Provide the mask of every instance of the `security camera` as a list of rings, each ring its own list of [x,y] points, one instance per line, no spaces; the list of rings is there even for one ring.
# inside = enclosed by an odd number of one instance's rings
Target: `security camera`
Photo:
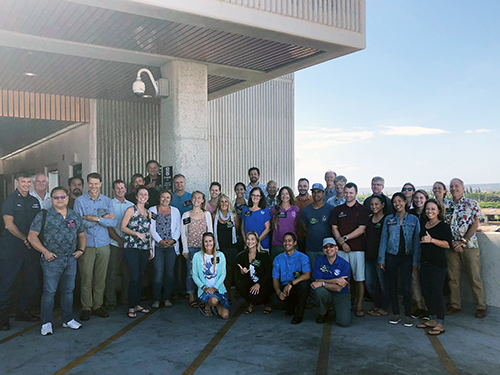
[[[145,84],[139,77],[133,84],[133,90],[134,94],[138,97],[143,97],[145,93]]]

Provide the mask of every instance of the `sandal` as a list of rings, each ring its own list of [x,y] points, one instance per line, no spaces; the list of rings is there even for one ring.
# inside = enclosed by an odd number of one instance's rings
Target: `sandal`
[[[254,306],[255,305],[251,304],[245,309],[244,313],[248,315],[252,313],[253,311]]]
[[[445,331],[444,329],[441,330],[433,328],[432,330],[431,328],[431,330],[427,332],[427,334],[433,336],[437,336],[442,334],[446,332]]]
[[[212,311],[209,309],[204,308],[200,307],[199,306],[199,311],[200,311],[202,315],[209,317],[209,316],[213,316]]]
[[[386,311],[378,310],[379,314],[382,316],[388,316],[389,314],[390,313]]]
[[[355,317],[364,317],[365,315],[364,311],[362,310],[358,310],[360,311],[357,311],[355,315],[357,316]]]
[[[149,313],[150,311],[150,310],[141,306],[135,306],[137,307],[133,310],[136,312],[139,312],[145,314]]]
[[[199,306],[197,301],[195,300],[194,300],[190,302],[189,305],[190,307],[194,308],[198,308]]]
[[[263,311],[263,314],[269,314],[273,311],[272,310],[271,306],[267,305],[266,305]]]
[[[137,315],[134,309],[129,309],[129,310],[127,314],[128,317],[131,318],[136,318],[137,316]]]
[[[366,312],[368,313],[367,314],[374,317],[378,317],[382,316],[382,315],[377,308],[375,308]]]
[[[432,326],[425,323],[423,323],[416,326],[416,327],[420,329],[425,329],[430,328],[428,329],[432,329],[436,326]]]

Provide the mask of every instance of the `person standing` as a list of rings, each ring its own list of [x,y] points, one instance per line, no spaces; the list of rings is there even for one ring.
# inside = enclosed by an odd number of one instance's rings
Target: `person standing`
[[[115,197],[112,199],[117,225],[114,227],[107,227],[110,238],[110,257],[107,271],[105,292],[106,308],[107,311],[113,311],[116,307],[117,303],[116,286],[116,281],[120,272],[122,273],[121,292],[121,298],[122,304],[126,304],[127,300],[129,279],[128,269],[124,255],[124,240],[125,234],[120,230],[121,222],[126,210],[135,204],[125,199],[126,190],[126,186],[123,180],[115,180],[112,184]]]
[[[260,170],[256,167],[252,167],[248,169],[248,174],[250,181],[246,188],[245,197],[246,200],[249,201],[251,190],[257,187],[261,189],[267,197],[267,186],[259,182],[260,174]]]
[[[331,198],[335,196],[336,194],[334,183],[334,181],[337,176],[336,172],[331,171],[327,171],[325,174],[325,181],[326,185],[325,190],[324,201],[326,202]]]
[[[157,205],[159,202],[159,193],[162,188],[162,183],[160,171],[160,167],[159,163],[155,160],[149,160],[146,165],[146,168],[148,172],[148,176],[144,180],[144,184],[148,188],[149,196],[149,201],[147,204],[148,207]]]
[[[31,223],[40,210],[40,205],[37,199],[30,195],[31,181],[30,174],[24,171],[19,173],[16,179],[16,190],[6,198],[2,205],[2,215],[5,225],[5,229],[0,240],[0,331],[10,330],[9,315],[14,289],[14,285],[19,275],[22,287],[17,305],[16,320],[20,321],[35,322],[41,320],[37,317],[32,315],[28,310],[31,306],[33,298],[37,295],[39,284],[39,255],[30,250],[31,246],[27,237]]]
[[[174,183],[174,192],[172,201],[170,205],[177,208],[182,216],[186,212],[190,211],[192,208],[192,194],[187,192],[186,191],[186,181],[185,176],[181,174],[176,174],[173,179]]]
[[[483,284],[480,271],[481,267],[480,262],[480,252],[478,240],[476,234],[482,216],[479,205],[474,200],[464,197],[465,188],[462,180],[458,178],[453,178],[450,183],[450,192],[453,198],[445,203],[445,220],[450,226],[453,237],[452,249],[448,249],[446,253],[448,265],[448,275],[450,279],[449,285],[450,293],[449,306],[447,310],[447,315],[452,315],[461,312],[460,279],[461,268],[463,264],[471,282],[476,308],[475,318],[484,318],[486,315],[486,308]]]
[[[303,225],[300,221],[300,216],[304,207],[309,205],[313,203],[313,200],[311,194],[309,194],[309,181],[305,178],[301,178],[298,182],[298,186],[297,188],[299,193],[296,197],[295,201],[295,205],[299,208],[299,219],[296,225],[296,233],[298,244],[298,250],[303,253],[307,252],[306,251],[306,234],[304,230]]]
[[[67,207],[69,200],[69,191],[60,185],[51,191],[52,206],[44,213],[38,213],[31,225],[28,239],[34,249],[43,254],[41,263],[44,282],[41,303],[41,334],[45,336],[53,333],[52,321],[55,295],[59,287],[61,294],[62,326],[76,330],[82,325],[74,319],[73,308],[73,292],[75,285],[77,266],[77,259],[84,254],[84,250],[86,246],[86,237],[82,217]]]
[[[358,190],[357,185],[351,182],[345,185],[344,191],[346,200],[344,204],[336,207],[333,211],[330,222],[332,226],[332,230],[335,240],[343,249],[337,253],[339,256],[349,262],[351,268],[357,291],[357,301],[356,316],[361,317],[365,316],[362,305],[364,296],[365,287],[364,283],[365,277],[365,241],[364,234],[369,221],[369,210],[358,202],[356,200]]]
[[[37,173],[34,178],[34,190],[29,193],[38,200],[40,204],[41,209],[45,209],[46,210],[51,207],[51,200],[50,195],[47,190],[49,185],[46,176],[41,173]]]
[[[265,250],[269,251],[270,247],[269,234],[271,227],[270,220],[271,218],[269,209],[267,206],[266,198],[261,188],[256,187],[251,190],[250,196],[249,205],[243,208],[242,217],[242,234],[245,238],[248,232],[253,231],[257,232],[262,246]]]
[[[79,260],[79,269],[81,277],[81,299],[82,309],[80,320],[85,321],[89,321],[91,313],[104,318],[109,316],[108,312],[104,309],[103,305],[106,277],[110,254],[110,238],[107,228],[117,226],[117,221],[115,217],[113,204],[110,198],[99,193],[102,186],[102,179],[99,173],[94,172],[87,175],[88,192],[80,197],[75,202],[75,211],[83,217],[87,239],[87,245],[84,253]]]
[[[79,177],[72,177],[68,179],[69,193],[70,191],[69,199],[68,208],[73,209],[74,209],[74,204],[76,199],[82,195],[84,183],[83,179]]]
[[[387,215],[393,213],[392,203],[390,198],[382,193],[385,186],[385,179],[379,176],[374,176],[371,181],[371,186],[372,194],[369,198],[368,196],[362,204],[369,209],[371,214],[374,214],[371,210],[371,199],[376,195],[382,195],[385,199],[386,202],[385,207],[385,211]]]
[[[271,209],[272,207],[276,206],[277,202],[277,197],[276,197],[278,190],[277,184],[275,180],[270,180],[267,184],[266,188],[267,196],[266,198],[267,202],[267,207]]]
[[[132,174],[131,183],[131,189],[130,193],[126,194],[125,197],[126,200],[135,204],[137,203],[136,198],[136,191],[139,186],[141,186],[145,185],[144,182],[144,178],[142,174],[141,173],[137,173],[133,175]]]
[[[212,182],[209,189],[210,199],[207,203],[206,206],[206,211],[210,212],[213,216],[215,212],[216,211],[221,193],[221,184],[218,182]]]
[[[347,180],[345,176],[339,175],[334,180],[334,186],[336,194],[336,195],[328,199],[326,203],[331,205],[334,207],[336,207],[340,205],[345,203],[346,199],[345,198],[344,189],[347,182]]]
[[[271,257],[273,259],[280,253],[284,252],[283,241],[284,234],[290,232],[295,234],[296,223],[299,221],[299,209],[295,204],[295,198],[292,189],[286,186],[280,189],[277,201],[277,205],[271,208],[271,226],[273,230],[272,242]]]

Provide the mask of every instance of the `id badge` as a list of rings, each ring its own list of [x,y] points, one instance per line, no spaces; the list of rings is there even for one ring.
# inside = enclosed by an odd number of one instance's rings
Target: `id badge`
[[[67,228],[72,228],[76,227],[76,223],[75,220],[71,219],[72,220],[68,220],[67,223]]]
[[[234,223],[232,221],[228,221],[226,224],[227,228],[228,228],[230,229],[234,227]]]
[[[192,205],[192,201],[190,200],[185,201],[183,203],[183,207],[187,207],[191,205]]]
[[[107,214],[107,210],[103,208],[99,208],[98,210],[97,208],[97,216],[101,217],[106,215]]]
[[[212,258],[212,264],[216,264],[215,263],[219,264],[220,262],[220,257],[216,257],[216,259],[214,258]]]
[[[189,225],[187,224],[191,223],[191,219],[192,218],[188,217],[183,219],[183,224],[185,225]]]
[[[287,212],[281,212],[278,214],[278,218],[287,218]]]
[[[256,259],[252,260],[251,264],[255,267],[260,267],[261,263],[261,261]]]
[[[294,272],[293,275],[295,279],[299,278],[302,274],[302,272],[298,271],[296,272]]]
[[[244,216],[247,217],[251,217],[252,216],[252,212],[250,211],[246,211]]]

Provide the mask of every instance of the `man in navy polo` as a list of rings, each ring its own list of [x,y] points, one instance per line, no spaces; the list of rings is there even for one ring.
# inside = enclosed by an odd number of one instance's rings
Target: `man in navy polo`
[[[273,269],[272,273],[273,281],[273,285],[275,292],[271,299],[271,306],[275,309],[286,309],[286,315],[294,315],[291,324],[299,324],[302,322],[305,308],[309,293],[309,280],[311,276],[311,268],[309,258],[304,254],[295,250],[297,243],[297,239],[295,233],[289,232],[284,235],[283,244],[285,251],[277,256],[273,262]]]
[[[349,263],[337,255],[338,247],[334,239],[330,237],[323,240],[323,249],[324,255],[317,258],[313,268],[313,276],[314,280],[310,287],[315,290],[316,297],[319,303],[319,314],[315,321],[319,324],[326,323],[327,315],[327,304],[332,301],[336,312],[335,319],[338,325],[345,327],[349,325],[351,320],[351,315],[350,296],[348,284],[351,269]]]
[[[14,289],[14,283],[19,274],[21,275],[21,288],[16,315],[16,321],[22,321],[35,322],[40,320],[28,311],[32,302],[33,297],[38,293],[39,281],[39,256],[33,251],[27,237],[31,223],[36,215],[40,212],[40,205],[38,200],[29,194],[31,186],[31,175],[26,172],[21,172],[16,179],[16,190],[8,196],[2,205],[2,215],[5,225],[5,229],[0,240],[0,331],[10,330],[9,319],[9,310],[11,305]]]

